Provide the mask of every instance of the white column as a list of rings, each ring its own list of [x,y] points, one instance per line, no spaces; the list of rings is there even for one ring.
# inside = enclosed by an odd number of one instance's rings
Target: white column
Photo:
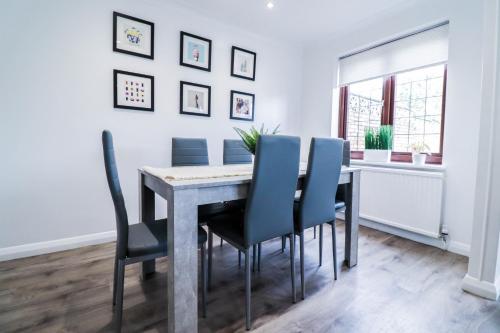
[[[483,68],[480,129],[479,152],[474,209],[474,216],[468,272],[463,280],[462,288],[467,291],[483,297],[496,300],[500,298],[500,158],[500,22],[500,0],[485,0],[484,5],[482,45],[482,62]]]

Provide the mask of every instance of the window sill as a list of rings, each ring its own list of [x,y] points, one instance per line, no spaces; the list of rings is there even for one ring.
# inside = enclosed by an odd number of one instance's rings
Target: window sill
[[[415,165],[411,163],[395,162],[368,162],[363,160],[351,159],[351,165],[358,166],[362,166],[379,167],[396,169],[413,170],[425,171],[444,172],[446,169],[444,165],[427,164],[419,166],[420,165]]]

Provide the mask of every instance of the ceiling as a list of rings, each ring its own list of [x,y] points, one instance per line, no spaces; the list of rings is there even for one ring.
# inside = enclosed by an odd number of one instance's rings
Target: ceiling
[[[305,42],[317,40],[337,35],[356,27],[373,22],[375,19],[379,20],[385,16],[393,15],[419,0],[273,0],[274,8],[268,10],[267,5],[268,0],[175,0],[176,2],[208,16],[252,32],[277,38],[283,38],[290,41]]]

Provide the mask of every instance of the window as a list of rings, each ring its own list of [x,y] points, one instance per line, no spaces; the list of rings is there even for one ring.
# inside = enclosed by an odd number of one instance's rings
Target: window
[[[359,151],[364,150],[364,129],[369,127],[374,128],[378,128],[381,123],[383,96],[383,78],[377,78],[377,79],[356,83],[349,86],[347,106],[347,138],[350,142],[352,150]]]
[[[443,97],[444,65],[440,65],[399,74],[395,76],[394,120],[393,123],[394,136],[393,149],[398,152],[411,152],[411,145],[417,143],[421,143],[426,145],[430,153],[440,153],[442,108]]]
[[[352,158],[363,158],[365,128],[376,128],[382,125],[393,125],[393,146],[392,161],[411,162],[411,145],[416,144],[425,144],[429,153],[426,162],[440,164],[442,160],[442,147],[446,81],[446,65],[436,65],[351,84],[341,87],[340,93],[339,135],[351,142]]]

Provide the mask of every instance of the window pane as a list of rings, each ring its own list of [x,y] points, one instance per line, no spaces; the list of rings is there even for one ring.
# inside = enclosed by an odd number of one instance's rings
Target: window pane
[[[424,143],[429,147],[430,152],[439,154],[440,150],[441,118],[444,72],[444,64],[430,67],[398,74],[396,76],[394,111],[394,140],[393,149],[397,152],[411,152],[411,144]]]
[[[364,150],[364,132],[366,127],[376,128],[380,127],[381,121],[381,116],[383,101],[383,78],[378,78],[371,80],[365,81],[349,85],[348,107],[347,114],[347,138],[351,143],[351,150],[358,151]]]

